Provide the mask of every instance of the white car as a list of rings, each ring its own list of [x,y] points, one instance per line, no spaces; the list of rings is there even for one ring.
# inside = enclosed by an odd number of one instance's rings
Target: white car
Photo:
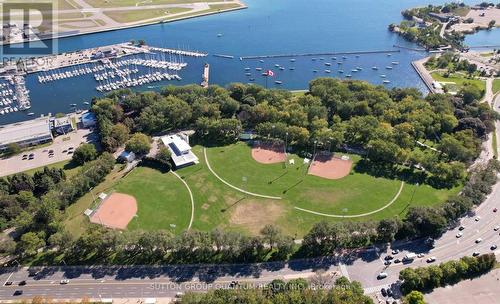
[[[434,257],[431,257],[426,260],[428,262],[426,263],[431,263],[436,261],[436,257],[432,256]]]
[[[459,238],[463,236],[463,233],[462,232],[458,232],[456,235],[456,238]]]
[[[479,238],[475,240],[475,243],[479,243],[482,242],[482,238]]]
[[[498,225],[494,227],[494,231],[498,231],[500,228],[500,226]]]
[[[418,254],[417,255],[418,258],[422,258],[426,255],[424,253],[420,253]]]
[[[60,284],[64,285],[69,283],[69,280],[67,279],[62,279],[60,282]]]
[[[378,274],[377,279],[380,279],[378,280],[386,278],[388,275],[387,273],[383,272],[382,272]]]
[[[482,218],[479,216],[478,215],[475,219],[476,222],[480,220]]]

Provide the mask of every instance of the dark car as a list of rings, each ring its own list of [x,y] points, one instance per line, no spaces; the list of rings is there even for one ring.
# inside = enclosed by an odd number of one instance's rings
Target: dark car
[[[393,251],[392,249],[392,254],[394,255],[399,253],[399,250],[398,249],[394,249]]]
[[[395,258],[391,255],[387,255],[384,259],[387,260],[391,260]]]
[[[394,263],[399,263],[402,261],[400,259],[396,259],[395,258]]]
[[[13,294],[13,296],[19,296],[23,294],[23,291],[21,290],[16,290]]]
[[[388,288],[387,290],[387,294],[390,298],[391,297],[393,296],[393,292],[391,288]]]
[[[66,153],[68,154],[73,154],[74,151],[71,150]]]
[[[13,282],[12,281],[8,281],[6,282],[5,282],[4,286],[9,286],[13,284]]]
[[[18,284],[19,286],[23,286],[27,284],[28,283],[24,280],[20,281]]]
[[[381,291],[382,296],[386,297],[387,296],[387,292],[385,288],[382,288]]]

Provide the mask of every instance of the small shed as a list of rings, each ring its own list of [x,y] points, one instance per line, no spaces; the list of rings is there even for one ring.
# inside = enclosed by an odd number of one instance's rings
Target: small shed
[[[129,163],[135,160],[136,157],[134,152],[123,151],[119,156],[118,159],[119,160],[126,162],[130,162]]]

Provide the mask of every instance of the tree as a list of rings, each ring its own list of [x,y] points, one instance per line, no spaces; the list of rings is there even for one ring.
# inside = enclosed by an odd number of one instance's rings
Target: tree
[[[21,147],[16,143],[11,143],[7,145],[7,148],[5,152],[8,155],[14,155],[20,153],[21,149]]]
[[[38,249],[44,247],[45,243],[44,239],[40,237],[37,233],[33,232],[27,232],[21,236],[19,243],[17,245],[17,251],[23,255],[30,256],[32,256],[36,254]]]
[[[97,152],[95,147],[93,144],[85,143],[76,148],[73,154],[72,159],[76,164],[81,165],[89,161],[95,160],[97,156]]]
[[[135,133],[126,143],[125,149],[130,152],[133,152],[139,155],[143,155],[148,153],[151,148],[151,138],[148,136],[142,133]]]
[[[424,296],[421,292],[417,291],[413,291],[404,297],[403,298],[403,304],[425,304],[424,297]]]
[[[265,225],[260,232],[263,237],[265,242],[269,245],[271,250],[272,250],[275,245],[278,238],[281,234],[281,233],[280,229],[273,225]]]
[[[167,162],[170,161],[171,157],[171,153],[169,149],[167,147],[161,146],[158,151],[156,155],[156,158],[159,160],[163,162]]]

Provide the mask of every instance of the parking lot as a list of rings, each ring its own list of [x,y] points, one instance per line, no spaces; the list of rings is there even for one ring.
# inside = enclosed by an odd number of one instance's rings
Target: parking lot
[[[81,129],[63,136],[56,137],[51,145],[33,149],[8,158],[0,159],[0,177],[10,175],[19,172],[41,167],[66,160],[71,159],[73,151],[82,143],[89,142],[95,142],[97,135],[88,129]]]

